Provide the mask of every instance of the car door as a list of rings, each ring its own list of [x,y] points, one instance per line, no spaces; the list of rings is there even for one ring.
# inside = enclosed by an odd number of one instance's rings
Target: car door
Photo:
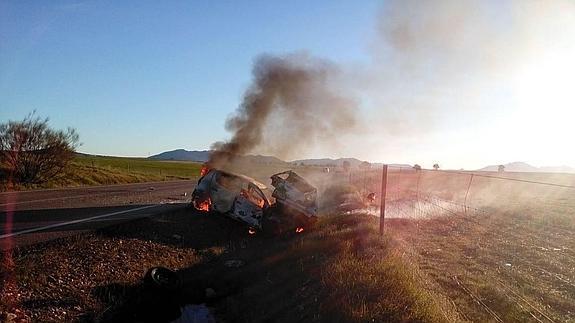
[[[239,195],[241,186],[241,180],[232,175],[219,172],[213,177],[212,184],[210,187],[210,194],[212,201],[212,205],[214,209],[218,212],[222,213],[226,213],[232,210],[234,203],[235,198]]]
[[[233,217],[253,227],[261,228],[261,221],[263,214],[263,207],[265,202],[260,195],[259,191],[255,185],[251,183],[245,183],[246,185],[242,187],[242,192],[235,198],[232,214]]]

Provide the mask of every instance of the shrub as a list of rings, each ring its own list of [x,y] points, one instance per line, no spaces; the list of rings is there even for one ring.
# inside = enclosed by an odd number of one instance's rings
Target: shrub
[[[45,182],[61,175],[73,157],[75,150],[79,145],[79,137],[75,129],[69,128],[65,131],[53,129],[49,127],[47,118],[42,119],[31,112],[23,121],[11,121],[0,124],[0,165],[2,169],[0,173],[3,180],[9,179],[15,183],[28,184],[37,184]]]

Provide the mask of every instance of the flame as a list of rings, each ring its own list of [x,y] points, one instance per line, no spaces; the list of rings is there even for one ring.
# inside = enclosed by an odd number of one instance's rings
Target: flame
[[[263,208],[265,203],[264,204],[264,200],[260,199],[259,199],[256,204],[261,208]]]
[[[203,164],[201,169],[200,174],[201,177],[205,176],[210,170],[210,168],[205,164]]]
[[[373,203],[375,202],[376,198],[376,194],[372,192],[371,194],[370,192],[367,196],[367,198],[368,202]]]
[[[260,208],[264,208],[265,202],[264,200],[256,196],[255,193],[250,193],[249,191],[242,189],[240,193],[241,196],[247,199],[254,204]]]
[[[208,197],[202,201],[194,200],[193,203],[194,207],[198,210],[200,211],[209,212],[210,211],[211,203],[211,199]]]
[[[255,229],[250,227],[248,230],[248,232],[250,235],[254,235],[256,232],[256,230]]]
[[[304,230],[304,228],[302,227],[297,227],[295,230],[296,233],[302,233]]]

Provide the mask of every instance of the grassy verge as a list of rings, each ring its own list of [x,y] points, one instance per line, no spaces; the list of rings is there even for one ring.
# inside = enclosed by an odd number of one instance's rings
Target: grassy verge
[[[104,229],[92,234],[53,241],[18,251],[14,255],[15,263],[13,279],[12,302],[3,304],[3,313],[18,313],[38,321],[93,319],[115,320],[123,322],[146,319],[151,307],[158,314],[162,310],[147,303],[151,299],[142,285],[141,277],[149,267],[158,265],[176,269],[184,282],[184,287],[177,300],[179,304],[192,303],[195,296],[209,288],[217,295],[206,302],[218,319],[242,322],[267,321],[291,322],[296,321],[373,321],[428,322],[457,321],[458,317],[449,304],[423,286],[418,271],[406,262],[393,240],[378,238],[376,219],[366,216],[337,216],[323,218],[315,228],[290,237],[276,238],[248,234],[246,229],[231,220],[216,215],[201,215],[187,209],[174,213]],[[225,265],[227,260],[241,260],[244,266],[230,267]]]
[[[131,158],[102,156],[78,155],[76,157],[63,175],[46,183],[38,185],[20,185],[15,188],[20,190],[48,188],[117,184],[172,180],[185,179],[189,179],[199,176],[201,165],[200,163],[180,161],[163,161],[151,160],[144,158]]]

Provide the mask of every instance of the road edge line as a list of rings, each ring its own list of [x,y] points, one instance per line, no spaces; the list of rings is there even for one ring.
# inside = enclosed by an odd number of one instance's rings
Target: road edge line
[[[162,205],[163,204],[155,204],[153,205],[149,205],[135,208],[126,210],[119,211],[87,218],[70,221],[66,222],[58,223],[42,227],[33,228],[20,231],[8,234],[0,235],[0,239],[4,239],[24,234],[31,233],[64,226],[90,221],[96,219],[108,217],[112,216],[150,208],[155,207]]]

